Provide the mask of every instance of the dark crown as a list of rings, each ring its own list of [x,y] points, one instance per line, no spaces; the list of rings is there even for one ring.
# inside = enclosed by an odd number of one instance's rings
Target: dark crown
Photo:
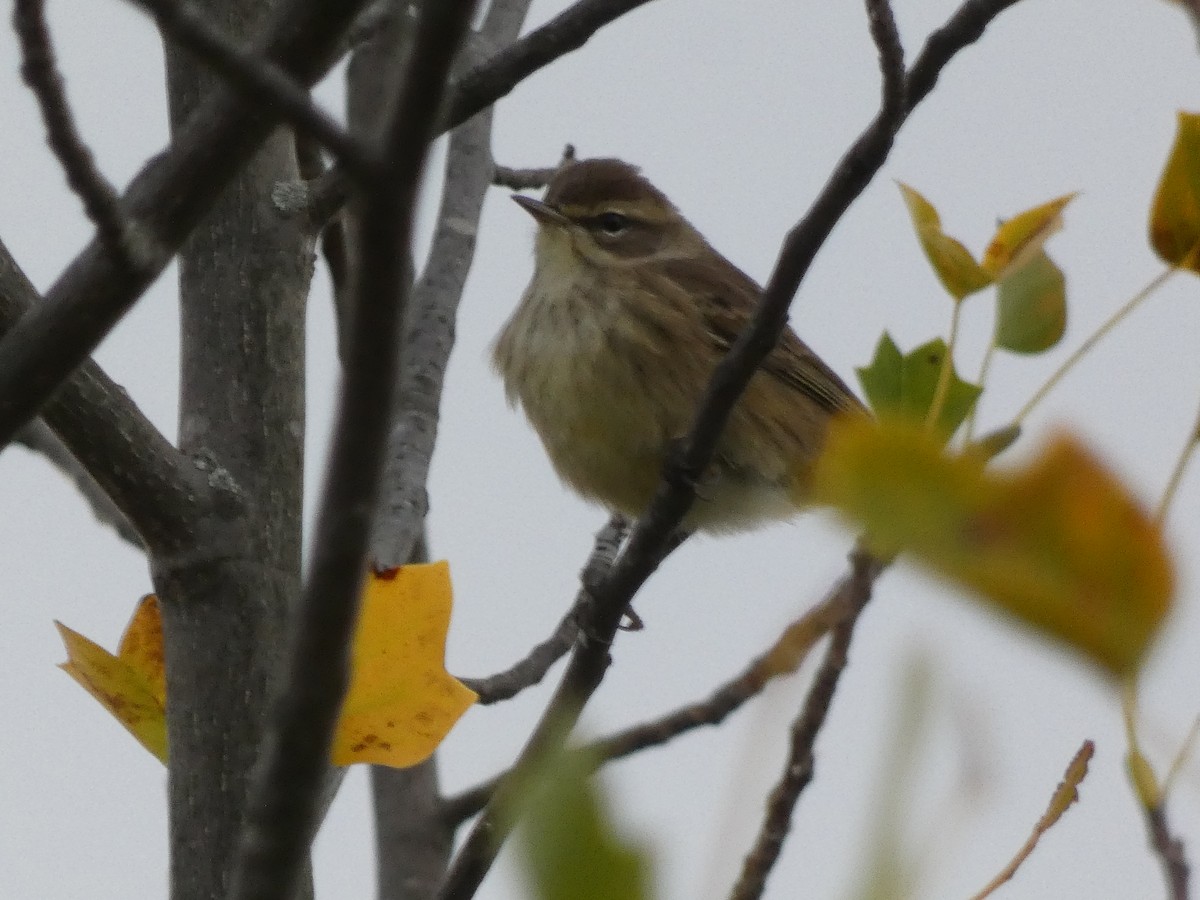
[[[550,181],[545,197],[545,203],[557,209],[591,209],[613,202],[628,204],[650,203],[675,210],[666,196],[640,174],[637,168],[621,160],[609,158],[596,158],[570,163],[560,170]]]

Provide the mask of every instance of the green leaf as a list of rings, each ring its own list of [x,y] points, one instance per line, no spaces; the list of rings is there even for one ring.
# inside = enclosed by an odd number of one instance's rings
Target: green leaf
[[[943,232],[939,215],[935,207],[916,190],[902,183],[898,183],[920,243],[937,276],[949,293],[958,301],[992,283],[992,276],[980,266],[962,243]]]
[[[1149,225],[1150,241],[1157,255],[1170,265],[1200,273],[1200,115],[1179,112],[1176,137],[1154,198]]]
[[[1044,251],[1039,251],[1029,262],[1002,280],[998,288],[996,327],[996,346],[1017,353],[1034,354],[1046,351],[1056,345],[1065,333],[1067,312],[1064,274]]]
[[[886,331],[877,345],[875,356],[870,365],[855,371],[872,408],[879,417],[895,416],[916,422],[924,422],[931,406],[947,349],[944,340],[937,338],[903,355]],[[935,427],[946,441],[970,413],[982,389],[961,379],[952,369],[950,384]]]
[[[903,357],[890,335],[885,331],[878,342],[873,360],[869,366],[856,368],[856,374],[871,408],[878,413],[884,410],[898,409],[901,405]]]
[[[534,896],[543,900],[641,900],[648,897],[646,860],[644,853],[619,837],[612,826],[602,794],[589,776],[595,767],[590,759],[581,753],[568,751],[558,755],[545,770],[545,780],[536,787],[534,797],[527,798],[521,843],[524,862],[535,889]]]
[[[934,570],[989,599],[991,605],[1068,644],[1116,676],[1126,677],[1138,669],[1170,608],[1174,585],[1173,569],[1160,528],[1125,487],[1084,448],[1072,438],[1060,436],[1019,470],[992,472],[977,455],[948,456],[923,426],[895,420],[877,423],[863,418],[835,422],[814,476],[815,497],[835,507],[868,532],[873,549],[884,555],[907,551]]]

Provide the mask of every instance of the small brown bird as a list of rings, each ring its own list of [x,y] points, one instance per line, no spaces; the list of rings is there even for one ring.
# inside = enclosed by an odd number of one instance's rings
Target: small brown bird
[[[497,338],[493,358],[511,404],[521,404],[561,478],[584,497],[634,519],[644,512],[652,498],[670,446],[687,434],[709,377],[749,319],[762,292],[760,286],[721,255],[635,167],[616,159],[593,159],[568,164],[553,177],[542,202],[519,194],[513,198],[538,221],[534,274],[516,310]],[[839,377],[788,328],[734,408],[683,527],[687,531],[731,532],[792,516],[803,508],[809,494],[812,466],[822,448],[831,418],[840,413],[861,413],[862,406]]]

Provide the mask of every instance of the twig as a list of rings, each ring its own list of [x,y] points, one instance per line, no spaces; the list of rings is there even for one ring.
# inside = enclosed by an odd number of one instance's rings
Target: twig
[[[442,131],[454,127],[505,96],[530,75],[565,55],[581,47],[602,27],[651,0],[579,0],[575,4],[548,22],[535,29],[520,40],[501,50],[481,65],[455,81],[449,96],[449,103],[441,125]]]
[[[961,49],[979,38],[990,19],[1019,0],[967,0],[929,40],[901,89],[893,85],[899,65],[899,43],[884,3],[875,0],[871,17],[872,35],[879,49],[884,82],[880,112],[842,158],[808,213],[787,235],[777,263],[753,319],[715,371],[678,460],[670,461],[646,515],[638,522],[622,554],[605,579],[592,589],[593,604],[584,629],[591,640],[577,646],[556,692],[512,770],[496,792],[459,851],[439,896],[440,900],[464,900],[475,893],[512,825],[501,816],[514,789],[536,765],[553,738],[568,730],[602,680],[609,661],[608,646],[633,595],[661,562],[667,545],[694,498],[695,474],[704,471],[728,414],[757,367],[774,346],[786,322],[789,303],[814,256],[852,201],[860,194],[888,156],[896,132],[915,105],[929,93],[946,63]]]
[[[984,900],[1015,876],[1020,867],[1035,849],[1041,837],[1056,824],[1069,807],[1079,800],[1078,788],[1087,774],[1089,763],[1094,753],[1094,743],[1090,740],[1085,740],[1070,762],[1062,780],[1056,789],[1046,811],[1035,825],[1028,839],[997,876],[977,894],[971,900]]]
[[[479,679],[459,679],[478,694],[478,704],[487,705],[510,699],[525,689],[539,683],[551,667],[570,650],[579,634],[580,618],[589,600],[586,588],[581,588],[568,612],[559,623],[551,636],[535,646],[520,660],[504,671]],[[628,530],[628,525],[622,517],[615,516],[597,533],[593,550],[582,574],[584,585],[593,578],[601,578],[611,565]]]
[[[1169,900],[1188,900],[1190,871],[1183,842],[1180,838],[1172,834],[1166,814],[1164,798],[1154,806],[1143,808],[1150,836],[1151,846],[1161,863],[1166,881]]]
[[[492,184],[516,191],[530,189],[544,188],[562,167],[575,159],[575,147],[571,144],[566,144],[559,163],[553,167],[531,168],[514,168],[496,165]]]
[[[130,265],[126,221],[116,192],[95,165],[93,155],[82,139],[74,123],[63,80],[58,70],[50,36],[44,14],[44,0],[15,0],[13,18],[14,29],[19,39],[23,58],[21,74],[35,96],[47,130],[47,142],[63,168],[69,187],[81,200],[86,214],[96,227],[99,238],[117,264]]]
[[[132,269],[113,260],[104,241],[93,240],[50,288],[43,303],[31,310],[0,342],[0,448],[8,444],[16,432],[84,360],[154,280],[230,180],[273,131],[282,117],[278,109],[257,107],[235,94],[221,91],[208,95],[176,136],[170,150],[156,157],[133,181],[120,204],[138,241]],[[364,0],[285,0],[272,8],[269,21],[254,45],[258,53],[280,65],[302,85],[313,85],[334,63],[344,34]]]
[[[34,419],[18,432],[16,440],[48,462],[64,476],[72,481],[98,521],[112,528],[119,537],[139,550],[144,548],[140,535],[135,528],[93,477],[70,452],[48,425],[42,419]]]
[[[298,611],[297,629],[288,656],[288,674],[267,731],[233,879],[232,900],[292,900],[318,820],[319,795],[334,727],[349,677],[349,645],[356,619],[368,539],[386,445],[388,416],[394,391],[398,316],[408,289],[402,258],[412,239],[414,208],[421,176],[451,62],[470,24],[474,1],[424,3],[416,26],[414,51],[397,98],[385,120],[378,158],[387,162],[378,179],[364,193],[357,257],[352,349],[346,363],[325,490],[313,535],[313,557]]]
[[[849,581],[849,608],[845,617],[833,630],[829,646],[811,685],[802,710],[792,725],[789,754],[782,776],[771,793],[762,825],[753,847],[745,858],[740,876],[730,895],[731,900],[755,900],[761,896],[768,876],[778,858],[789,830],[792,814],[800,795],[812,779],[814,770],[814,744],[825,720],[841,675],[847,663],[848,649],[858,617],[871,595],[871,587],[882,566],[879,561],[859,549],[851,555],[852,571]]]
[[[645,749],[661,745],[688,732],[707,725],[718,725],[776,679],[795,672],[821,637],[845,618],[851,607],[852,578],[844,578],[825,599],[789,624],[771,646],[734,677],[717,687],[705,698],[643,723],[628,728],[593,742],[583,749],[584,755],[598,765],[626,757]],[[448,823],[458,824],[480,811],[487,802],[502,776],[498,776],[446,799],[442,815]]]

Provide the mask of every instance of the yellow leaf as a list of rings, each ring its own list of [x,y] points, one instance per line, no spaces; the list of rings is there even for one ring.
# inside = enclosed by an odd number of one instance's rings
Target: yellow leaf
[[[940,217],[933,205],[914,189],[902,183],[898,183],[901,190],[920,243],[943,286],[958,301],[992,283],[992,277],[978,265],[965,246],[942,231]]]
[[[59,666],[96,699],[152,754],[165,763],[167,758],[167,741],[161,628],[156,597],[148,594],[140,603],[122,639],[116,656],[61,623],[56,623],[67,650],[69,659]]]
[[[1062,210],[1077,195],[1073,193],[1057,198],[1034,208],[1027,210],[1004,222],[997,230],[983,257],[982,266],[997,282],[1018,271],[1036,256],[1048,238],[1062,228]]]
[[[1150,242],[1157,255],[1170,265],[1200,273],[1200,115],[1180,112],[1175,140],[1155,194],[1149,222]]]
[[[354,647],[352,680],[331,751],[336,766],[364,762],[399,767],[414,765],[429,756],[462,713],[474,702],[477,696],[444,670],[444,649],[451,607],[451,590],[447,563],[409,566],[381,575],[372,575],[367,584]],[[142,599],[122,638],[116,656],[57,622],[69,659],[61,666],[160,760],[167,761],[166,700],[162,630],[156,598],[151,594]]]
[[[444,648],[449,623],[452,596],[447,563],[405,566],[381,575],[373,574],[367,583],[353,654],[352,680],[336,733],[332,754],[334,764],[341,766],[362,762],[397,767],[413,766],[427,758],[466,709],[475,701],[476,695],[444,670]]]
[[[1072,646],[1117,675],[1137,668],[1169,607],[1173,586],[1172,570],[1159,528],[1128,494],[1124,487],[1072,438],[1059,438],[1024,470],[999,474],[986,471],[979,456],[944,456],[934,438],[918,425],[896,421],[847,420],[836,422],[816,475],[817,496],[863,525],[880,553],[908,550],[927,565],[987,597],[996,606]]]

